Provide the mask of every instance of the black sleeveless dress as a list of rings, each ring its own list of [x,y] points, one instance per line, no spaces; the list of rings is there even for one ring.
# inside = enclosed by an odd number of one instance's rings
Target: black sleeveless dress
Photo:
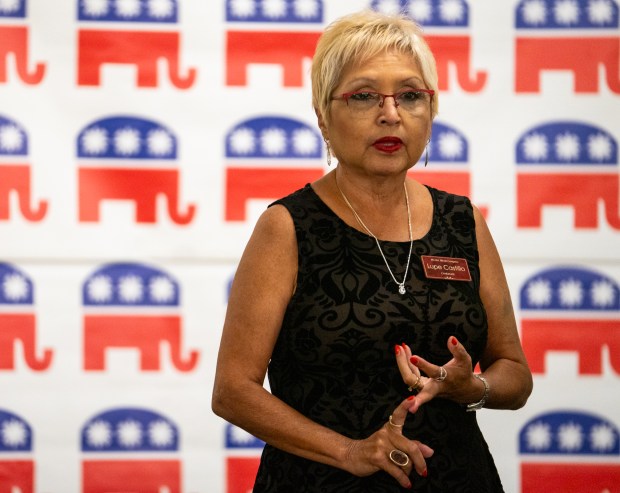
[[[298,274],[296,291],[288,306],[268,370],[270,389],[273,394],[314,421],[354,439],[365,438],[384,425],[396,406],[410,394],[400,375],[395,361],[394,346],[404,342],[417,354],[436,364],[444,364],[452,358],[447,348],[448,338],[453,335],[464,345],[476,364],[487,342],[487,316],[478,294],[479,282],[478,255],[472,206],[467,198],[429,188],[434,206],[432,227],[425,237],[415,241],[405,295],[400,294],[384,263],[373,238],[347,225],[307,186],[274,203],[286,206],[294,221],[298,246]],[[421,493],[494,493],[503,491],[495,465],[476,421],[476,414],[451,401],[437,398],[421,407],[415,415],[409,414],[403,430],[404,435],[429,445],[436,453],[427,461],[428,475],[424,478],[412,473],[413,491]],[[304,459],[266,444],[254,487],[254,493],[387,493],[408,491],[383,471],[362,479],[342,470]],[[472,281],[449,281],[426,278],[420,258],[422,254],[467,259]],[[383,241],[381,246],[397,279],[401,279],[407,260],[409,242]]]

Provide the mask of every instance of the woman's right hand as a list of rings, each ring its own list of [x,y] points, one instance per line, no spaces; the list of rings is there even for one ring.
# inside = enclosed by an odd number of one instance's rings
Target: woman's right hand
[[[410,409],[415,405],[415,396],[410,396],[401,403],[394,411],[389,421],[380,429],[365,439],[352,441],[346,459],[345,469],[349,472],[358,476],[368,476],[382,469],[395,478],[402,487],[409,488],[413,487],[409,477],[413,470],[418,474],[425,477],[427,473],[426,459],[432,456],[434,452],[430,447],[416,440],[411,440],[402,435],[402,429]],[[389,458],[392,451],[399,451],[406,454],[409,459],[407,464],[403,466],[398,465]],[[397,461],[400,454],[396,454]]]

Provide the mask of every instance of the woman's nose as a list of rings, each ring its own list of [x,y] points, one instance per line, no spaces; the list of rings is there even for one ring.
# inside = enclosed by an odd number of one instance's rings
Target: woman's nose
[[[385,96],[380,106],[381,110],[381,122],[390,123],[395,123],[400,121],[400,115],[398,111],[398,103],[394,96]]]

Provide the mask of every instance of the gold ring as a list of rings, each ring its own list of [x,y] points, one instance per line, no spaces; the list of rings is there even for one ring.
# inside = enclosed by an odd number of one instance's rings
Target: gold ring
[[[411,392],[418,389],[420,387],[419,383],[420,385],[421,376],[417,374],[417,378],[414,384],[409,386],[408,389]],[[422,386],[423,388],[423,385]]]
[[[439,381],[444,381],[447,376],[447,370],[442,366],[439,368],[440,372],[440,373],[438,377],[434,378],[434,380]]]
[[[389,454],[389,459],[395,464],[400,467],[406,467],[409,463],[409,458],[407,454],[397,449],[393,449]]]
[[[405,425],[400,425],[393,423],[392,419],[392,415],[390,415],[388,421],[390,425],[396,428],[401,428]]]

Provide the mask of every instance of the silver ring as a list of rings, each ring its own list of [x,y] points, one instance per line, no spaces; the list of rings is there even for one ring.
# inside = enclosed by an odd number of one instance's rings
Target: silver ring
[[[397,449],[393,449],[389,454],[389,459],[395,464],[400,467],[406,467],[409,463],[409,456],[405,453]]]
[[[390,415],[388,420],[389,424],[390,425],[398,429],[403,428],[404,425],[400,425],[396,424],[392,421],[392,415]]]
[[[440,382],[443,381],[444,381],[447,376],[447,370],[442,366],[438,369],[440,369],[440,375],[437,377],[433,379]]]

